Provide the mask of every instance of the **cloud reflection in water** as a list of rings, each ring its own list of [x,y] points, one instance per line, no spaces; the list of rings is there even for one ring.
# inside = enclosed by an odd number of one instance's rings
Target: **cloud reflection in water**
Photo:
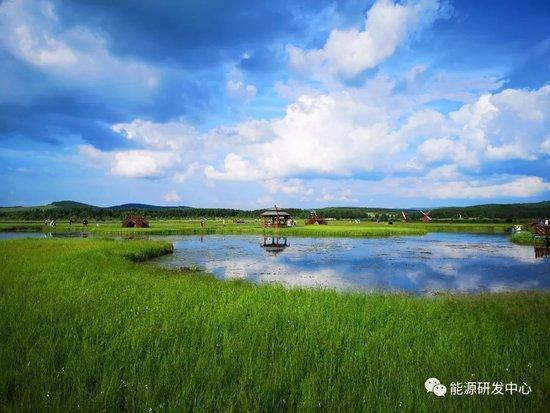
[[[433,233],[425,236],[369,239],[339,238],[288,238],[288,245],[274,253],[261,247],[263,240],[260,236],[205,236],[202,242],[195,236],[174,238],[175,251],[173,255],[156,259],[159,264],[172,267],[201,266],[221,279],[247,279],[255,283],[278,282],[288,286],[305,287],[321,287],[342,290],[427,292],[442,291],[460,292],[549,289],[550,259],[536,259],[532,247],[521,246],[509,243],[506,237],[499,235]]]

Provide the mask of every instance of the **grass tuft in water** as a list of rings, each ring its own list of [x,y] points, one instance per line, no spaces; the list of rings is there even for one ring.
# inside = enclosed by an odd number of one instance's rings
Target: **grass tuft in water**
[[[524,231],[516,233],[512,234],[509,238],[511,242],[522,245],[544,245],[544,239],[535,237],[533,233]]]

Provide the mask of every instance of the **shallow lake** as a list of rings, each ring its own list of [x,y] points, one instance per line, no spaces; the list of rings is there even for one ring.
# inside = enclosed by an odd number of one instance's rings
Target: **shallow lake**
[[[302,238],[298,237],[276,238],[255,235],[151,236],[150,238],[174,242],[175,253],[152,260],[155,265],[172,268],[189,267],[199,267],[221,279],[244,279],[257,283],[277,282],[288,286],[309,287],[324,287],[339,290],[409,292],[421,294],[433,292],[464,292],[522,290],[550,290],[550,258],[535,258],[535,247],[515,245],[509,242],[505,235],[496,235],[454,233],[431,233],[424,236],[417,236],[382,238]],[[81,233],[66,233],[0,232],[0,239],[68,237],[89,236]]]
[[[52,232],[48,233],[38,232],[0,232],[0,240],[16,239],[31,238],[35,239],[40,238],[80,238],[87,237],[90,235],[88,233],[80,232]]]
[[[48,236],[44,233],[38,232],[0,232],[0,240],[16,239],[25,238],[45,238]]]
[[[201,267],[221,279],[246,279],[256,283],[277,282],[290,286],[325,287],[341,290],[384,291],[403,291],[422,294],[439,291],[463,292],[519,290],[537,290],[550,288],[550,258],[535,258],[534,247],[516,245],[509,242],[506,236],[453,233],[431,233],[424,236],[381,238],[309,238],[289,237],[276,239],[250,235],[161,237],[173,241],[175,248],[174,254],[154,259],[155,264],[168,267]]]

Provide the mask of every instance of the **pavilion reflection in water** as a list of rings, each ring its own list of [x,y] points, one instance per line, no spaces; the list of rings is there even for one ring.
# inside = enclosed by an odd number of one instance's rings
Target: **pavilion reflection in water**
[[[261,245],[264,250],[272,255],[276,255],[284,251],[289,245],[286,237],[277,237],[279,236],[272,237],[264,236]]]

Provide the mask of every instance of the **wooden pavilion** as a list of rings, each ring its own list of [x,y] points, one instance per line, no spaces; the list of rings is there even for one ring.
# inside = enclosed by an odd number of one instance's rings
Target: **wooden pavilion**
[[[282,210],[275,205],[274,208],[268,209],[261,214],[263,221],[263,227],[281,227],[292,226],[294,222],[290,214]]]

